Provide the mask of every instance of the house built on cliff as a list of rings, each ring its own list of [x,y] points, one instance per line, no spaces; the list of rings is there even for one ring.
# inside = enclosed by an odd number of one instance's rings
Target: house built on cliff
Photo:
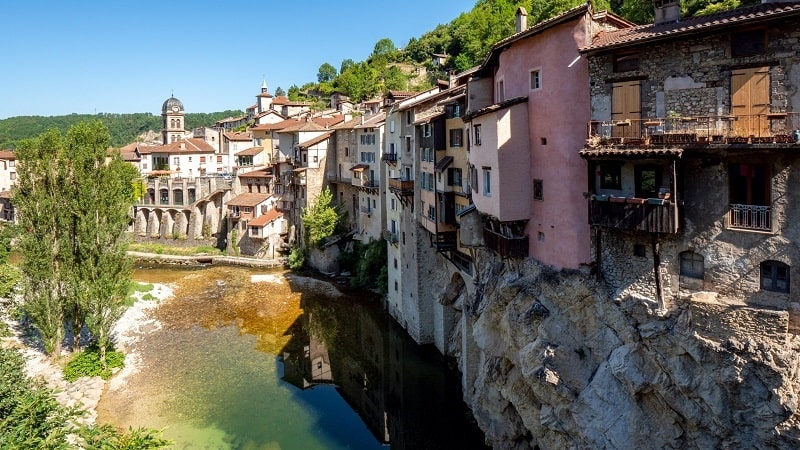
[[[800,2],[772,2],[704,16],[680,18],[678,2],[657,6],[655,24],[599,33],[580,53],[589,61],[591,104],[590,136],[580,155],[587,161],[589,222],[592,228],[592,255],[603,278],[615,289],[616,295],[656,299],[661,309],[671,309],[678,298],[713,295],[721,304],[754,306],[786,311],[800,288],[791,268],[800,262],[796,243],[800,237],[800,212],[792,206],[800,202],[800,192],[795,186],[800,170],[798,130],[800,126]]]

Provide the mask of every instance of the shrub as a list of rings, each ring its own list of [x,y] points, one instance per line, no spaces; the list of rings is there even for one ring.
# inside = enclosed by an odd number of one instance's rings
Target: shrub
[[[387,277],[387,251],[385,242],[382,240],[373,240],[367,244],[356,249],[362,257],[357,260],[354,275],[351,281],[351,286],[355,288],[366,289],[377,289],[382,292],[386,292]]]
[[[14,290],[14,289],[21,278],[21,272],[17,267],[7,263],[0,264],[0,298],[6,298],[10,297]]]
[[[99,350],[96,346],[91,346],[80,353],[67,363],[64,369],[64,378],[68,381],[72,382],[83,376],[99,376],[104,379],[110,378],[111,374],[111,369],[124,367],[124,354],[112,350],[106,353],[106,360],[107,366],[105,370],[101,364]]]
[[[63,408],[54,398],[49,390],[39,383],[32,382],[24,373],[24,359],[17,350],[0,348],[0,449],[25,449],[29,448],[46,449],[67,448],[66,437],[71,430],[67,420],[75,415],[75,410]]]
[[[296,246],[292,248],[292,249],[290,254],[288,258],[288,264],[290,269],[295,270],[302,268],[304,264],[304,260],[305,256],[303,251],[300,246]]]

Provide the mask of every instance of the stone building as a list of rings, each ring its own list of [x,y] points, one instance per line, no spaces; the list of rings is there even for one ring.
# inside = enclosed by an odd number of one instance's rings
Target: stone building
[[[601,34],[581,51],[589,58],[592,118],[588,143],[580,153],[588,162],[588,197],[594,261],[616,296],[655,300],[662,311],[672,309],[680,298],[714,299],[731,309],[747,306],[785,311],[796,301],[800,280],[791,277],[792,267],[800,263],[800,252],[795,244],[800,238],[800,212],[790,206],[800,201],[800,191],[793,187],[800,172],[797,131],[800,126],[800,29],[800,3],[769,3],[677,21],[674,3],[657,9],[656,17],[663,19],[655,24]]]

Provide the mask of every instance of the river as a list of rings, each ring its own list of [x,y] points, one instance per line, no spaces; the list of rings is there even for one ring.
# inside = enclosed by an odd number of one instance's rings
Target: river
[[[122,389],[107,389],[98,405],[99,422],[123,427],[142,426],[162,429],[179,449],[410,449],[483,449],[483,436],[462,400],[459,373],[430,346],[417,346],[380,308],[379,299],[368,295],[342,294],[329,283],[280,271],[268,272],[229,267],[183,268],[178,266],[138,268],[134,279],[145,282],[169,283],[175,290],[174,297],[161,303],[151,314],[161,325],[140,336],[133,350],[140,358],[138,371],[126,376]]]

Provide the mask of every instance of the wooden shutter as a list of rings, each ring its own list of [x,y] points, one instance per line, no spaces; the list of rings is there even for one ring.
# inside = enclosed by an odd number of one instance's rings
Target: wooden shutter
[[[612,120],[614,124],[612,130],[612,137],[640,137],[641,98],[640,93],[640,81],[629,81],[625,82],[614,83],[612,87]],[[630,125],[617,125],[625,122],[630,120]]]
[[[731,75],[731,111],[735,118],[733,130],[736,135],[743,136],[769,136],[769,121],[766,116],[769,111],[769,87],[770,83],[768,67],[753,68],[734,70]]]

